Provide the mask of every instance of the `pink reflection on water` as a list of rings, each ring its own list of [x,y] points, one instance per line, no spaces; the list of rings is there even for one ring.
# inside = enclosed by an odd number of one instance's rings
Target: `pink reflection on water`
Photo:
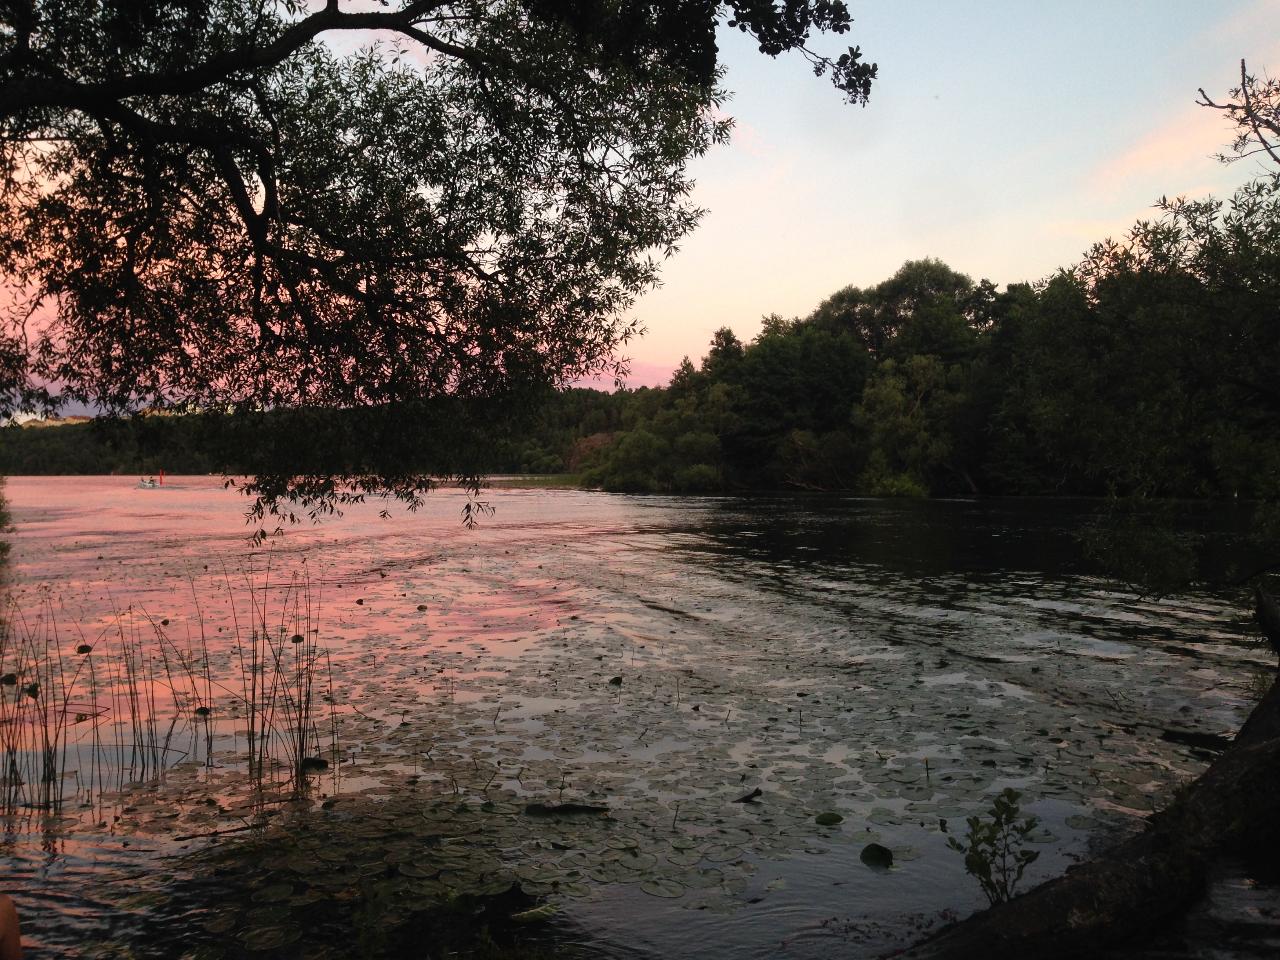
[[[530,550],[545,539],[566,537],[564,523],[531,515],[518,491],[496,494],[502,509],[477,532],[463,530],[459,518],[466,497],[459,491],[436,491],[419,512],[380,519],[381,501],[352,506],[340,520],[292,526],[261,549],[251,549],[243,514],[249,502],[214,477],[169,477],[162,488],[144,489],[129,477],[18,477],[7,480],[6,493],[15,521],[13,563],[19,593],[45,583],[95,629],[109,630],[119,612],[134,607],[170,621],[176,634],[196,620],[199,604],[245,585],[284,582],[306,563],[307,576],[317,603],[315,617],[329,643],[410,641],[437,648],[462,643],[511,653],[509,645],[531,630],[547,629],[572,612],[571,592],[538,572]],[[204,610],[206,627],[225,634],[225,615]],[[495,561],[485,559],[498,541],[505,545]]]
[[[339,519],[297,526],[255,550],[244,517],[248,501],[214,477],[169,477],[162,488],[141,488],[133,477],[17,477],[6,480],[5,493],[14,522],[10,581],[16,611],[36,612],[58,626],[55,648],[69,663],[87,659],[76,648],[88,644],[99,667],[91,690],[85,673],[63,696],[66,805],[61,816],[29,815],[5,823],[18,888],[39,906],[28,943],[52,948],[76,929],[77,917],[101,914],[93,894],[93,872],[128,868],[141,851],[132,836],[146,818],[187,817],[201,809],[194,793],[166,810],[136,811],[128,780],[155,776],[158,765],[214,761],[207,771],[171,770],[172,782],[201,781],[222,801],[247,748],[243,661],[255,632],[267,632],[286,657],[303,648],[288,643],[295,631],[325,659],[316,699],[332,694],[337,712],[372,717],[394,727],[415,700],[463,702],[481,697],[550,631],[579,614],[583,601],[576,586],[541,570],[547,545],[627,524],[607,506],[583,513],[581,498],[572,494],[562,517],[543,512],[556,496],[502,490],[492,495],[500,510],[472,532],[459,522],[465,494],[439,490],[418,513],[380,518],[381,502],[353,506]],[[138,765],[130,695],[149,708],[160,755]],[[127,684],[119,661],[123,649],[135,650],[137,671]],[[42,932],[43,913],[57,914],[60,933]],[[341,748],[352,756],[363,747],[358,740]],[[171,834],[201,829],[174,825]]]
[[[494,493],[501,509],[478,530],[466,531],[460,521],[464,492],[437,490],[420,511],[383,519],[381,501],[352,506],[338,520],[289,527],[285,535],[254,549],[243,517],[248,501],[214,477],[169,477],[163,487],[145,488],[132,477],[18,477],[7,480],[6,493],[14,520],[13,591],[18,612],[40,608],[56,624],[64,657],[85,643],[101,654],[134,649],[138,666],[129,674],[134,693],[165,722],[181,723],[176,738],[197,738],[195,727],[212,725],[226,749],[241,747],[247,667],[254,636],[273,637],[280,657],[298,653],[282,638],[304,634],[308,649],[324,657],[325,678],[339,707],[391,718],[415,697],[434,695],[467,700],[470,685],[503,677],[518,658],[550,631],[577,617],[583,601],[576,587],[542,571],[545,548],[587,531],[608,533],[627,523],[605,503],[584,511],[582,495],[566,493],[563,515],[547,516],[558,500],[546,491]],[[94,723],[69,725],[68,742],[84,742],[89,728],[96,744],[104,729],[118,741],[126,736],[117,729],[136,708],[121,697],[122,667],[89,694],[78,688],[66,693]],[[168,750],[164,756],[181,760],[199,753],[193,748]]]

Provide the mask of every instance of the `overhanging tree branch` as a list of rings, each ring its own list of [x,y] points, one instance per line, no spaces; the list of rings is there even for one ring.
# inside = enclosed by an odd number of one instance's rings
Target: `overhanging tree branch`
[[[23,344],[18,310],[0,319],[0,352],[19,349],[29,360],[23,375],[65,385],[66,395],[115,411],[151,405],[206,409],[417,404],[443,396],[522,394],[618,365],[617,352],[636,328],[628,309],[658,278],[657,250],[670,254],[698,221],[687,163],[727,137],[714,38],[718,17],[731,15],[755,36],[766,56],[797,50],[852,99],[863,100],[875,67],[850,58],[830,62],[808,48],[811,33],[846,33],[849,12],[840,0],[675,0],[635,4],[603,0],[393,0],[373,10],[281,0],[108,0],[13,0],[0,8],[0,279],[30,292],[50,319]],[[394,43],[341,53],[326,38],[394,36]],[[0,384],[0,411],[26,403],[31,384]],[[416,488],[402,477],[384,488],[401,497]],[[296,488],[287,483],[261,486],[267,495]],[[306,488],[331,494],[341,483]],[[362,471],[356,485],[378,483]],[[405,49],[422,55],[400,64]]]

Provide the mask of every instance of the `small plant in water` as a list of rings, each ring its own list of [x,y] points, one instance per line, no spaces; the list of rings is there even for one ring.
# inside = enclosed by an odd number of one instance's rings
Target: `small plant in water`
[[[1020,793],[1007,787],[994,799],[989,818],[971,817],[967,819],[968,829],[965,844],[953,837],[947,838],[948,847],[964,854],[965,871],[977,878],[992,907],[1011,899],[1026,867],[1038,858],[1038,852],[1024,849],[1030,835],[1038,825],[1038,818],[1030,816],[1021,819]]]

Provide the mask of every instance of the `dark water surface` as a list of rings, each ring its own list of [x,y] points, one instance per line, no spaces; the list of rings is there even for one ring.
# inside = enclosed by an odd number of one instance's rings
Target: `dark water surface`
[[[1094,508],[1086,502],[886,502],[844,498],[688,499],[509,488],[492,493],[497,513],[473,533],[458,524],[462,495],[441,491],[418,514],[382,520],[371,503],[325,525],[296,527],[266,551],[250,551],[240,519],[245,504],[210,478],[173,478],[164,490],[141,490],[123,478],[11,478],[6,486],[15,525],[12,565],[18,611],[59,626],[63,647],[164,630],[177,646],[203,636],[214,671],[233,668],[238,607],[282,601],[278,584],[305,584],[307,619],[332,660],[342,781],[322,783],[348,833],[362,835],[387,896],[438,894],[452,885],[482,891],[517,878],[526,892],[557,907],[553,928],[592,954],[615,957],[876,957],[985,902],[946,841],[1007,785],[1023,791],[1025,809],[1042,820],[1027,886],[1055,875],[1103,841],[1128,832],[1208,763],[1204,754],[1161,738],[1165,731],[1232,734],[1267,678],[1238,597],[1205,593],[1146,600],[1086,573],[1074,535]],[[189,700],[173,699],[173,744],[164,780],[119,795],[93,790],[55,817],[11,816],[0,847],[36,956],[76,956],[84,940],[121,941],[158,900],[117,896],[121,879],[177,873],[171,854],[199,852],[202,842],[174,839],[233,825],[242,727],[218,701],[215,755],[202,764]],[[193,903],[182,917],[211,955],[336,955],[310,946],[288,899],[328,889],[303,861],[316,847],[298,843],[288,862],[244,866],[245,904]],[[551,823],[524,815],[528,802],[608,805],[608,818]],[[1201,512],[1186,522],[1230,541],[1237,518]],[[858,855],[873,840],[896,853],[891,871],[868,868]],[[276,941],[251,930],[270,921]],[[88,770],[84,744],[71,753]],[[758,788],[758,803],[734,802]],[[444,857],[444,873],[422,869]]]

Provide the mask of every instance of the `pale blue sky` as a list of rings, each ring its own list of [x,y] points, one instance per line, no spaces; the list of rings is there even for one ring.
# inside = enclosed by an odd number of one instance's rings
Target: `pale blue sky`
[[[650,332],[629,346],[636,383],[663,382],[683,355],[701,358],[714,329],[728,325],[745,340],[758,333],[761,314],[804,315],[840,286],[875,284],[906,260],[935,255],[961,271],[1002,284],[1040,278],[1078,259],[1091,242],[1122,233],[1163,194],[1222,195],[1250,175],[1247,167],[1224,168],[1210,158],[1232,135],[1219,116],[1193,104],[1198,86],[1215,96],[1226,94],[1244,56],[1252,68],[1280,71],[1280,0],[850,0],[855,22],[849,41],[823,37],[817,46],[836,53],[851,41],[881,68],[869,107],[850,107],[797,56],[768,60],[734,30],[721,34],[732,114],[738,123],[732,144],[695,163],[696,201],[710,212],[664,271],[664,286],[641,301],[635,313]]]

